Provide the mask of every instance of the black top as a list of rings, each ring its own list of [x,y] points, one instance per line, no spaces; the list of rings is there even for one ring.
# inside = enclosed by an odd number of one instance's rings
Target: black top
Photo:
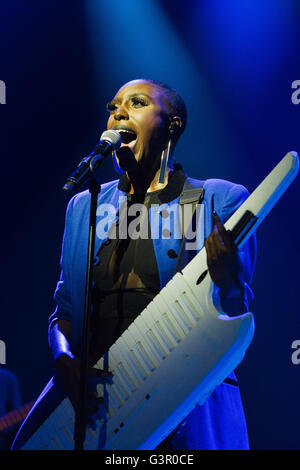
[[[127,193],[127,237],[124,236],[124,225],[118,220],[115,225],[117,235],[116,239],[109,239],[103,243],[97,255],[99,262],[94,268],[93,311],[91,322],[91,333],[90,356],[92,362],[96,362],[110,347],[144,309],[153,298],[160,290],[160,280],[150,230],[150,224],[147,215],[150,204],[160,204],[171,201],[179,196],[182,191],[186,177],[180,165],[176,165],[174,170],[170,176],[168,184],[164,189],[148,193],[142,198],[128,193],[130,186],[129,182],[125,174],[121,177],[118,188]],[[144,204],[146,211],[142,214],[138,214],[133,217],[128,217],[128,210],[135,203]],[[137,239],[130,238],[128,234],[133,229]],[[121,207],[119,215],[120,220],[123,213]]]

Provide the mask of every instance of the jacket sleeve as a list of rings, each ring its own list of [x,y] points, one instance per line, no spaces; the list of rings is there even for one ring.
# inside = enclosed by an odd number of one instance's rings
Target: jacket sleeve
[[[71,279],[72,272],[71,268],[72,262],[71,258],[72,236],[72,220],[74,196],[70,201],[67,207],[65,221],[65,226],[63,238],[61,257],[60,261],[61,271],[60,278],[57,284],[54,295],[54,299],[56,303],[56,308],[49,318],[49,331],[54,323],[61,319],[72,321],[72,312]]]
[[[255,232],[238,252],[240,271],[240,279],[243,285],[244,289],[243,309],[242,313],[249,311],[249,306],[254,297],[253,293],[250,287],[254,271],[256,260],[256,254],[257,250],[256,237]],[[221,212],[219,215],[224,224],[230,217],[242,204],[249,196],[248,190],[243,185],[233,185],[224,196]],[[227,294],[225,298],[220,299],[222,307],[226,313],[230,312],[230,306],[235,301],[237,293],[233,291],[233,292]],[[215,291],[219,291],[217,287]]]

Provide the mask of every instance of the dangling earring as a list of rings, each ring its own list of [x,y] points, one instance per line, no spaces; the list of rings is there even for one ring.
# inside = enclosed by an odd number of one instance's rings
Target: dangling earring
[[[171,139],[170,138],[167,146],[166,149],[163,150],[161,158],[161,162],[159,179],[159,183],[164,184],[165,182],[166,172],[168,164],[168,162],[170,154],[171,143]]]

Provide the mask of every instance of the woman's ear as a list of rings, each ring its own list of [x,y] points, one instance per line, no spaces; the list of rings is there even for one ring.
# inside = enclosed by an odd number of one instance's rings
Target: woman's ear
[[[169,126],[169,130],[170,136],[176,135],[180,130],[182,126],[182,121],[180,117],[178,116],[171,116],[169,119],[170,123]]]

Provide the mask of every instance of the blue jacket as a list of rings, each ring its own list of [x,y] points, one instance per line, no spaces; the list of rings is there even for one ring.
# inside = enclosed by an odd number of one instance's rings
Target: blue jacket
[[[90,197],[88,191],[76,195],[70,200],[67,210],[61,262],[61,276],[54,295],[57,305],[55,312],[50,317],[50,326],[59,319],[65,319],[72,322],[72,346],[75,354],[79,352],[80,348],[84,302],[88,233]],[[211,179],[201,182],[189,178],[189,181],[200,183],[204,190],[204,202],[203,223],[199,223],[197,229],[197,252],[203,247],[205,238],[211,233],[213,226],[212,211],[215,210],[223,223],[228,219],[249,195],[248,191],[242,186],[234,184],[224,180]],[[101,246],[106,239],[108,230],[116,220],[119,204],[125,199],[125,193],[118,189],[119,179],[102,185],[99,197],[95,249],[95,258]],[[177,259],[168,257],[169,250],[173,250],[178,254],[180,248],[181,240],[176,237],[176,229],[167,237],[154,238],[153,242],[160,279],[160,285],[162,289],[172,277],[176,266]],[[250,286],[255,263],[256,251],[255,237],[252,237],[239,253],[243,270],[242,277],[245,288],[245,308],[247,308],[253,296]],[[164,226],[169,226],[166,218],[159,218],[149,213],[150,225],[153,220],[160,224],[159,228],[151,226],[151,232],[162,233]],[[170,208],[179,201],[179,197],[172,201],[159,206],[159,209],[170,212]],[[107,205],[112,205],[114,209],[109,217],[99,209]],[[177,211],[171,211],[174,218],[173,226],[178,227],[180,223]],[[107,222],[107,233],[100,233],[100,229]],[[158,208],[151,208],[152,213]],[[196,254],[191,252],[191,256]]]
[[[57,305],[56,311],[49,318],[49,329],[58,319],[65,319],[72,322],[72,352],[79,355],[83,318],[87,251],[90,197],[87,190],[74,196],[70,201],[67,208],[61,260],[61,276],[54,295]],[[229,383],[222,383],[203,405],[196,407],[181,426],[178,431],[166,444],[168,449],[248,449],[247,431],[239,388]],[[215,210],[223,223],[231,216],[248,196],[248,192],[243,186],[219,179],[212,179],[201,181],[188,178],[188,181],[197,187],[201,186],[204,190],[203,208],[201,222],[197,227],[197,252],[203,247],[205,238],[211,233],[213,226],[212,211]],[[115,220],[119,203],[124,200],[125,193],[118,188],[119,179],[102,185],[98,201],[97,222],[97,233],[95,245],[95,257],[108,235],[100,231],[107,222],[107,232]],[[173,212],[175,231],[168,237],[153,238],[153,242],[159,274],[161,289],[173,277],[177,259],[169,256],[170,250],[179,253],[181,240],[173,235],[180,223],[178,213]],[[34,427],[41,421],[41,415],[46,415],[60,400],[59,386],[53,388],[54,378],[46,386],[20,431],[13,448],[19,448],[32,432]],[[253,235],[239,252],[245,289],[245,312],[253,296],[250,286],[256,257],[256,241]],[[153,219],[159,227],[151,225],[151,233],[163,229],[168,220],[164,217],[152,217],[150,213],[150,224]],[[179,202],[179,197],[159,208],[171,212],[173,204]],[[112,213],[110,218],[101,209],[107,204],[111,204]],[[234,381],[236,376],[232,373],[229,377]],[[191,251],[186,259],[196,254]],[[158,209],[151,207],[150,211]]]

